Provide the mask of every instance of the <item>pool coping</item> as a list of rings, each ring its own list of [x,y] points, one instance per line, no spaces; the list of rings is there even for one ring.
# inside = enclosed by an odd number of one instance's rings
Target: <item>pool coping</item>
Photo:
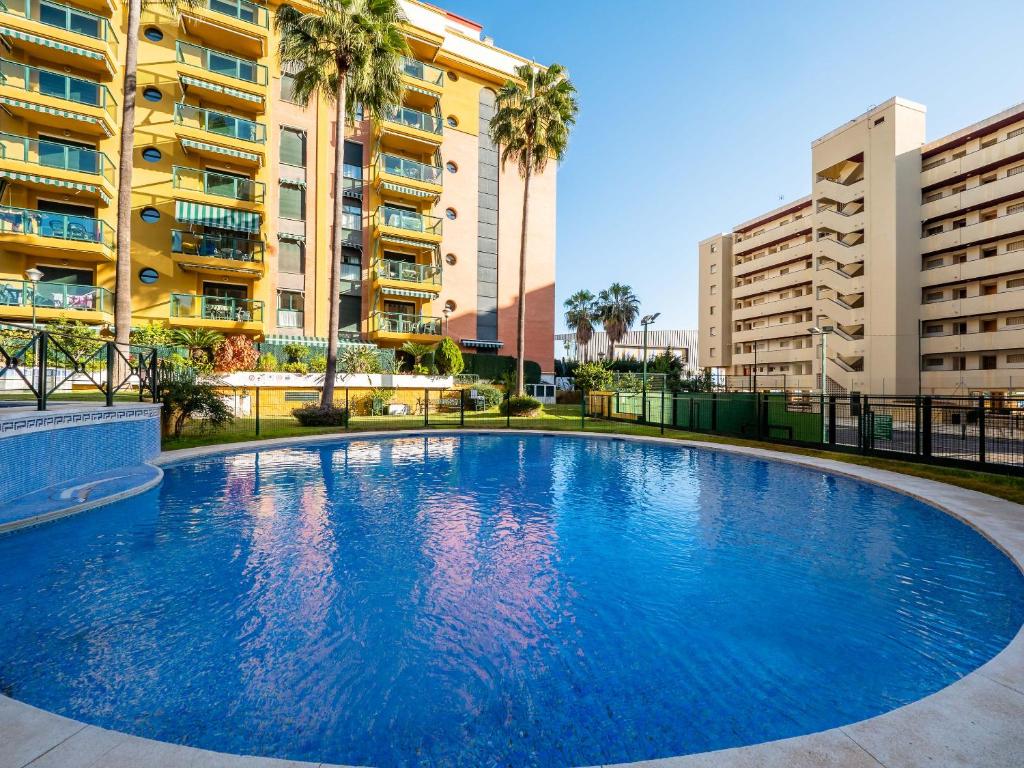
[[[1024,761],[1024,627],[1000,653],[979,668],[934,694],[873,718],[813,734],[713,752],[618,764],[614,768],[867,768],[1008,768]],[[340,433],[232,443],[163,452],[149,463],[164,466],[205,456],[370,438],[475,434],[526,434],[651,443],[724,452],[807,467],[883,486],[928,503],[979,531],[1024,572],[1024,506],[974,491],[923,478],[831,460],[750,447],[669,438],[557,430],[466,429],[462,428]],[[0,757],[0,768],[127,768],[140,765],[180,768],[339,768],[326,764],[232,755],[146,739],[91,726],[0,696],[0,742],[6,746]]]

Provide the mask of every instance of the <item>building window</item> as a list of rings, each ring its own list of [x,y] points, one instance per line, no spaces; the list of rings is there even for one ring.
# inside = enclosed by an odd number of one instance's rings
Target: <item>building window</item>
[[[147,223],[153,223],[159,220],[161,215],[157,209],[150,207],[145,207],[140,213],[141,220]]]
[[[161,42],[164,36],[161,30],[156,27],[148,27],[144,33],[146,39],[152,42]]]
[[[966,371],[966,356],[954,356],[952,359],[952,364],[953,370],[958,371]]]
[[[448,161],[446,164],[446,169],[449,173],[454,174],[458,172],[458,164],[452,161]]]
[[[925,264],[925,269],[933,269],[938,268],[943,266],[944,260],[941,258],[929,260]]]
[[[981,370],[993,370],[997,369],[997,356],[993,355],[983,355],[981,358]]]
[[[709,309],[709,314],[713,316],[715,313],[715,307],[713,304]]]
[[[716,327],[711,326],[713,327],[710,327],[709,334],[711,337],[715,337],[717,335],[717,331]]]
[[[362,207],[358,202],[352,201],[346,198],[343,202],[343,216],[342,223],[343,229],[355,231],[362,231]]]
[[[144,268],[139,271],[138,276],[139,280],[144,284],[152,284],[158,281],[159,276],[156,270],[151,268]]]
[[[1022,212],[1024,212],[1024,203],[1017,203],[1007,207],[1007,215],[1010,215]]]
[[[154,87],[146,87],[143,92],[143,97],[147,100],[153,102],[159,102],[162,98],[162,94],[160,90]]]
[[[717,285],[714,284],[710,285],[709,290],[710,295],[716,295],[717,291]]]
[[[305,133],[296,129],[282,127],[280,136],[279,159],[282,164],[300,167],[306,167],[306,138]]]
[[[930,292],[925,294],[924,300],[928,303],[942,301],[943,299],[943,292],[940,291],[936,292]]]
[[[282,72],[280,84],[280,97],[282,101],[293,104],[299,104],[295,97],[295,75],[287,72]]]
[[[296,328],[301,328],[303,324],[304,298],[303,292],[282,290],[278,294],[278,302],[277,323],[279,327]]]
[[[1006,252],[1012,252],[1022,250],[1024,250],[1024,240],[1014,241],[1006,244]]]
[[[288,239],[282,239],[279,243],[278,268],[280,272],[295,274],[303,274],[305,271],[304,256],[304,245],[300,242]]]
[[[447,125],[452,128],[456,128],[459,124],[458,119],[454,116],[450,114],[447,118]]]
[[[1007,281],[1006,286],[1006,290],[1024,288],[1024,278],[1015,278]]]
[[[1007,364],[1019,364],[1024,363],[1024,354],[1017,353],[1007,355]]]
[[[710,266],[710,273],[714,275],[717,271],[717,264],[712,263]]]
[[[709,350],[709,352],[711,357],[715,357],[716,355],[716,348],[712,347]]]
[[[925,335],[939,335],[943,333],[944,326],[940,324],[935,325],[929,325],[925,326],[924,331]]]
[[[1019,316],[1013,316],[1005,318],[1005,324],[1008,326],[1024,326],[1024,314]]]
[[[279,189],[279,216],[284,219],[303,221],[305,220],[305,191],[302,187],[286,184],[282,184]]]
[[[925,363],[927,367],[941,367],[944,363],[944,358],[926,358]]]
[[[1008,177],[1016,175],[1024,172],[1024,165],[1020,165],[1011,168],[1007,170],[1006,175]]]
[[[925,233],[926,237],[935,235],[940,233],[944,230],[942,225],[929,226],[931,227],[926,228]]]
[[[162,157],[160,150],[154,147],[147,147],[142,150],[141,155],[144,160],[151,163],[160,161]]]

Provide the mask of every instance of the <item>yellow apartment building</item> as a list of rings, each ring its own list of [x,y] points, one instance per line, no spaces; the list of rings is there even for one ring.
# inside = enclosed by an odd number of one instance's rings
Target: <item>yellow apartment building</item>
[[[731,384],[810,391],[821,388],[822,330],[825,337],[826,388],[831,392],[878,394],[966,394],[1024,392],[1024,103],[937,140],[925,142],[925,107],[894,97],[811,143],[811,194],[757,216],[698,244],[700,362],[726,376]]]
[[[293,102],[291,76],[276,60],[275,6],[240,0],[201,0],[176,12],[155,4],[143,11],[134,145],[132,286],[135,323],[157,322],[176,327],[208,327],[226,334],[327,338],[334,157],[334,106],[322,100],[303,105]],[[383,120],[356,119],[345,142],[344,257],[340,335],[385,346],[451,336],[468,352],[514,351],[522,186],[516,169],[502,170],[487,131],[496,91],[525,59],[496,47],[478,24],[414,0],[402,0],[403,24],[412,54],[403,63],[403,104]],[[126,10],[117,0],[15,0],[0,9],[0,321],[25,321],[34,309],[40,322],[63,316],[103,326],[113,321],[116,202]],[[553,366],[556,167],[553,163],[533,184],[530,217],[527,355],[548,370]],[[25,274],[34,267],[43,274],[34,287]],[[317,3],[294,2],[303,11]]]

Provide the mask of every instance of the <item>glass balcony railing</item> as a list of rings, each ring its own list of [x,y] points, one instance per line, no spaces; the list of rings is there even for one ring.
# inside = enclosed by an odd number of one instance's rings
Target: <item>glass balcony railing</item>
[[[256,62],[179,40],[176,44],[177,62],[196,67],[212,73],[260,85],[267,85],[268,72],[267,67]]]
[[[264,28],[269,28],[269,13],[267,7],[245,0],[199,0],[198,5],[211,11],[247,23]]]
[[[181,103],[176,103],[174,111],[174,120],[176,124],[186,127],[196,128],[217,135],[255,143],[266,143],[266,127],[262,124],[232,115]]]
[[[264,302],[257,300],[229,297],[209,296],[179,293],[172,293],[170,300],[170,317],[175,318],[217,320],[232,322],[262,322]]]
[[[50,0],[5,0],[0,5],[0,12],[38,22],[45,25],[88,37],[113,43],[118,42],[108,19],[89,12]]]
[[[263,203],[265,194],[265,183],[218,172],[177,166],[172,168],[173,188],[223,197],[246,202]]]
[[[11,87],[26,91],[69,101],[79,104],[101,108],[113,119],[117,105],[107,87],[98,82],[70,76],[60,72],[23,64],[5,59],[0,59],[0,85]]]
[[[183,230],[172,230],[172,252],[193,256],[226,259],[244,262],[264,262],[264,245],[263,240],[221,235],[197,233]]]
[[[425,335],[440,336],[442,332],[442,318],[395,313],[376,312],[372,314],[373,324],[373,329],[377,331],[407,335]]]
[[[391,123],[417,129],[426,132],[441,135],[443,130],[443,123],[440,117],[404,107],[398,107],[385,115],[385,121]]]
[[[115,169],[109,158],[102,152],[92,149],[67,145],[58,142],[39,139],[34,139],[7,133],[0,133],[0,159],[23,162],[44,167],[96,175],[111,183],[115,183]]]
[[[97,243],[111,249],[115,247],[115,238],[114,229],[102,221],[95,218],[4,206],[0,208],[0,234],[18,234],[81,242]]]
[[[442,220],[436,217],[390,206],[379,206],[376,215],[376,226],[381,227],[391,227],[413,232],[417,232],[435,235],[440,235],[442,231]]]
[[[403,178],[434,184],[440,184],[442,177],[442,168],[437,166],[429,165],[399,156],[388,154],[381,154],[379,162],[379,168],[382,173]]]
[[[406,262],[383,259],[377,262],[376,274],[379,279],[386,279],[420,284],[441,285],[441,273],[439,268],[434,265],[410,263]]]
[[[441,69],[409,57],[403,57],[402,62],[402,69],[403,73],[412,78],[434,85],[443,85],[444,73]]]
[[[30,307],[34,304],[37,309],[54,309],[78,311],[97,311],[112,314],[114,310],[113,293],[99,286],[50,282],[39,282],[33,285],[30,281],[14,280],[0,280],[0,307]]]

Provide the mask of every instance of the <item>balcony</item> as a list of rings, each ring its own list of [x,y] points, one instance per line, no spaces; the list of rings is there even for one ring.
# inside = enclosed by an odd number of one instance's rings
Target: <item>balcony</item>
[[[436,217],[382,204],[377,210],[374,216],[374,225],[378,233],[384,235],[388,234],[431,242],[440,242],[442,233],[442,220]]]
[[[921,213],[922,222],[954,215],[963,210],[983,207],[995,201],[1024,193],[1024,172],[1001,178],[986,184],[979,184],[977,179],[972,180],[975,184],[961,193],[947,194],[940,198],[922,204]]]
[[[395,313],[375,312],[370,317],[370,332],[371,338],[383,340],[404,341],[423,341],[428,342],[435,341],[442,336],[442,318]]]
[[[420,264],[384,259],[376,261],[374,273],[377,282],[414,285],[419,288],[425,288],[436,294],[441,284],[441,269],[434,264]]]
[[[207,158],[223,162],[228,157],[230,162],[241,162],[257,168],[262,163],[266,138],[266,125],[229,114],[177,102],[174,109],[174,119],[179,137],[185,150]]]
[[[442,168],[396,155],[384,153],[380,155],[377,162],[378,180],[378,191],[389,195],[411,200],[436,199],[442,190]]]
[[[219,330],[257,332],[262,330],[264,302],[258,300],[179,293],[172,293],[170,297],[170,325],[177,326],[206,327]]]
[[[193,37],[249,56],[258,57],[265,55],[270,15],[267,7],[247,0],[198,0],[192,6],[181,8],[181,22],[187,34]]]
[[[921,339],[921,353],[927,355],[973,352],[989,353],[1000,350],[1024,349],[1024,328],[1008,327],[1000,319],[999,330],[961,334],[939,334],[923,335]]]
[[[116,170],[109,158],[103,153],[96,150],[71,146],[51,141],[35,139],[8,133],[0,133],[0,157],[5,163],[4,175],[22,185],[49,191],[55,188],[73,189],[109,203],[115,193]]]
[[[201,200],[203,196],[221,197],[256,205],[262,205],[265,197],[265,184],[254,180],[208,170],[174,166],[172,170],[173,187]]]
[[[922,254],[934,253],[963,247],[1014,235],[1024,231],[1024,213],[1017,213],[998,217],[990,220],[952,229],[921,238]]]
[[[814,271],[803,267],[786,273],[734,286],[732,290],[732,298],[736,300],[772,291],[782,290],[806,283],[811,283],[814,278]]]
[[[776,225],[769,226],[757,234],[752,235],[736,243],[733,250],[734,255],[739,255],[762,248],[771,243],[796,237],[802,232],[810,230],[813,226],[809,208],[807,208],[801,217],[795,219],[790,216],[788,222],[780,226]]]
[[[443,88],[444,82],[444,71],[429,64],[407,57],[403,57],[401,67],[402,75],[417,84],[430,86],[437,89]]]
[[[814,298],[812,294],[790,297],[783,299],[777,299],[752,305],[748,307],[736,308],[732,309],[732,317],[733,321],[748,320],[768,316],[786,315],[801,311],[810,310],[814,305]]]
[[[11,48],[24,51],[27,55],[59,65],[112,76],[117,63],[116,49],[117,40],[109,19],[81,9],[50,0],[9,0],[8,4],[0,3],[0,36],[4,37]]]
[[[386,114],[376,126],[386,144],[392,147],[412,153],[433,153],[442,142],[443,124],[442,117],[407,107],[399,107]]]
[[[0,243],[7,249],[40,257],[64,260],[69,258],[97,262],[105,262],[113,259],[115,247],[114,229],[101,220],[88,217],[0,206]]]
[[[178,63],[202,71],[210,80],[205,89],[214,94],[227,92],[235,98],[245,100],[245,94],[231,94],[232,86],[246,89],[261,102],[268,82],[268,68],[255,61],[179,40],[176,44],[176,55]]]
[[[263,275],[265,246],[263,240],[244,237],[235,237],[216,234],[206,234],[177,229],[171,231],[171,250],[175,255],[175,260],[184,271],[190,271],[226,275],[241,275],[259,277]]]
[[[865,195],[866,183],[863,178],[848,184],[825,177],[821,177],[814,184],[815,198],[826,198],[843,205],[859,199],[863,199]]]
[[[813,240],[804,240],[780,249],[773,253],[767,253],[759,257],[737,264],[734,259],[733,272],[735,277],[744,276],[771,268],[802,260],[811,262],[811,255],[814,244]],[[810,237],[809,233],[804,237]]]
[[[0,280],[0,317],[11,320],[30,320],[33,316],[32,308],[35,304],[35,318],[45,321],[71,316],[84,322],[110,322],[114,311],[113,293],[99,286],[46,282],[33,283],[20,280]]]
[[[117,106],[108,88],[99,82],[71,76],[61,72],[23,64],[0,58],[0,103],[12,114],[33,123],[66,130],[113,136],[116,125],[115,117]]]
[[[955,319],[1012,312],[1019,313],[1024,302],[1024,298],[1020,291],[1009,290],[987,295],[976,295],[961,299],[950,299],[922,303],[920,310],[920,318],[925,321],[945,319]]]
[[[953,159],[921,172],[921,188],[928,188],[968,174],[977,173],[982,169],[1024,154],[1024,135],[998,141],[995,145],[973,151],[960,158]]]
[[[963,281],[964,282],[988,278],[1021,270],[1021,254],[1017,252],[1005,252],[996,256],[987,258],[976,258],[960,263],[948,264],[944,266],[921,271],[921,285],[925,287]]]

